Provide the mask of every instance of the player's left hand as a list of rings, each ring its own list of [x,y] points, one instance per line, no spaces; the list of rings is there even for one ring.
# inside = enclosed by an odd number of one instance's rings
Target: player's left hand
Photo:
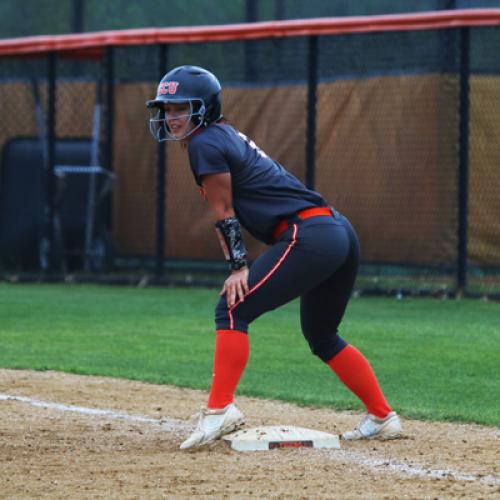
[[[248,277],[249,271],[247,267],[244,267],[236,271],[232,271],[230,276],[225,281],[220,293],[220,295],[226,294],[226,298],[228,307],[233,306],[237,300],[243,302],[245,294],[249,292],[248,281]]]

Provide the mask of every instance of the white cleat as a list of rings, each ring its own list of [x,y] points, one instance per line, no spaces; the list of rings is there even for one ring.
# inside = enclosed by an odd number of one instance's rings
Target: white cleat
[[[375,439],[384,440],[397,439],[401,437],[403,433],[401,423],[399,417],[396,412],[392,411],[386,417],[382,419],[370,414],[366,414],[359,424],[357,425],[353,431],[344,432],[342,435],[342,440],[362,440]]]
[[[202,409],[200,413],[198,422],[196,427],[192,434],[180,445],[180,449],[187,449],[208,444],[237,429],[245,423],[243,415],[233,403],[229,403],[225,408],[213,410],[209,409]]]

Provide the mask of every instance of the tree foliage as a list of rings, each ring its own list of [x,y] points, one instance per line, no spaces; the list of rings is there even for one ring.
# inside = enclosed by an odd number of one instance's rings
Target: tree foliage
[[[500,7],[500,0],[355,0],[339,0],[333,1],[315,0],[222,0],[129,0],[2,0],[0,4],[0,38],[69,33],[73,32],[73,14],[79,3],[83,6],[83,31],[95,31],[147,27],[187,26],[239,23],[248,21],[247,10],[251,3],[254,7],[257,20],[264,21],[279,19],[294,19],[331,16],[369,15],[438,10],[456,8]]]

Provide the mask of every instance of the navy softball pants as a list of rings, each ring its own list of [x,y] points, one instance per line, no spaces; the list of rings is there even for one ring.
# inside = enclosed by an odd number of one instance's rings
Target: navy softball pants
[[[247,332],[249,324],[264,313],[274,309],[300,296],[300,310],[302,331],[313,353],[326,362],[341,350],[347,344],[338,334],[338,327],[341,321],[352,292],[359,264],[359,243],[355,232],[348,220],[336,212],[334,216],[321,216],[303,220],[291,221],[289,227],[272,246],[255,260],[250,268],[248,282],[249,290],[243,302],[238,302],[228,309],[225,295],[221,297],[216,308],[216,329],[232,329]]]

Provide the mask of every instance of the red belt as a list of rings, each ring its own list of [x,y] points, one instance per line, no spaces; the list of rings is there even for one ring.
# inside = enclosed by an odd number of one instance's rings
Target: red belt
[[[313,217],[324,216],[332,216],[332,210],[328,207],[314,207],[306,209],[297,212],[298,218],[302,220],[308,219]],[[285,219],[278,223],[276,227],[273,232],[273,237],[275,241],[288,229],[289,225],[289,220]]]

